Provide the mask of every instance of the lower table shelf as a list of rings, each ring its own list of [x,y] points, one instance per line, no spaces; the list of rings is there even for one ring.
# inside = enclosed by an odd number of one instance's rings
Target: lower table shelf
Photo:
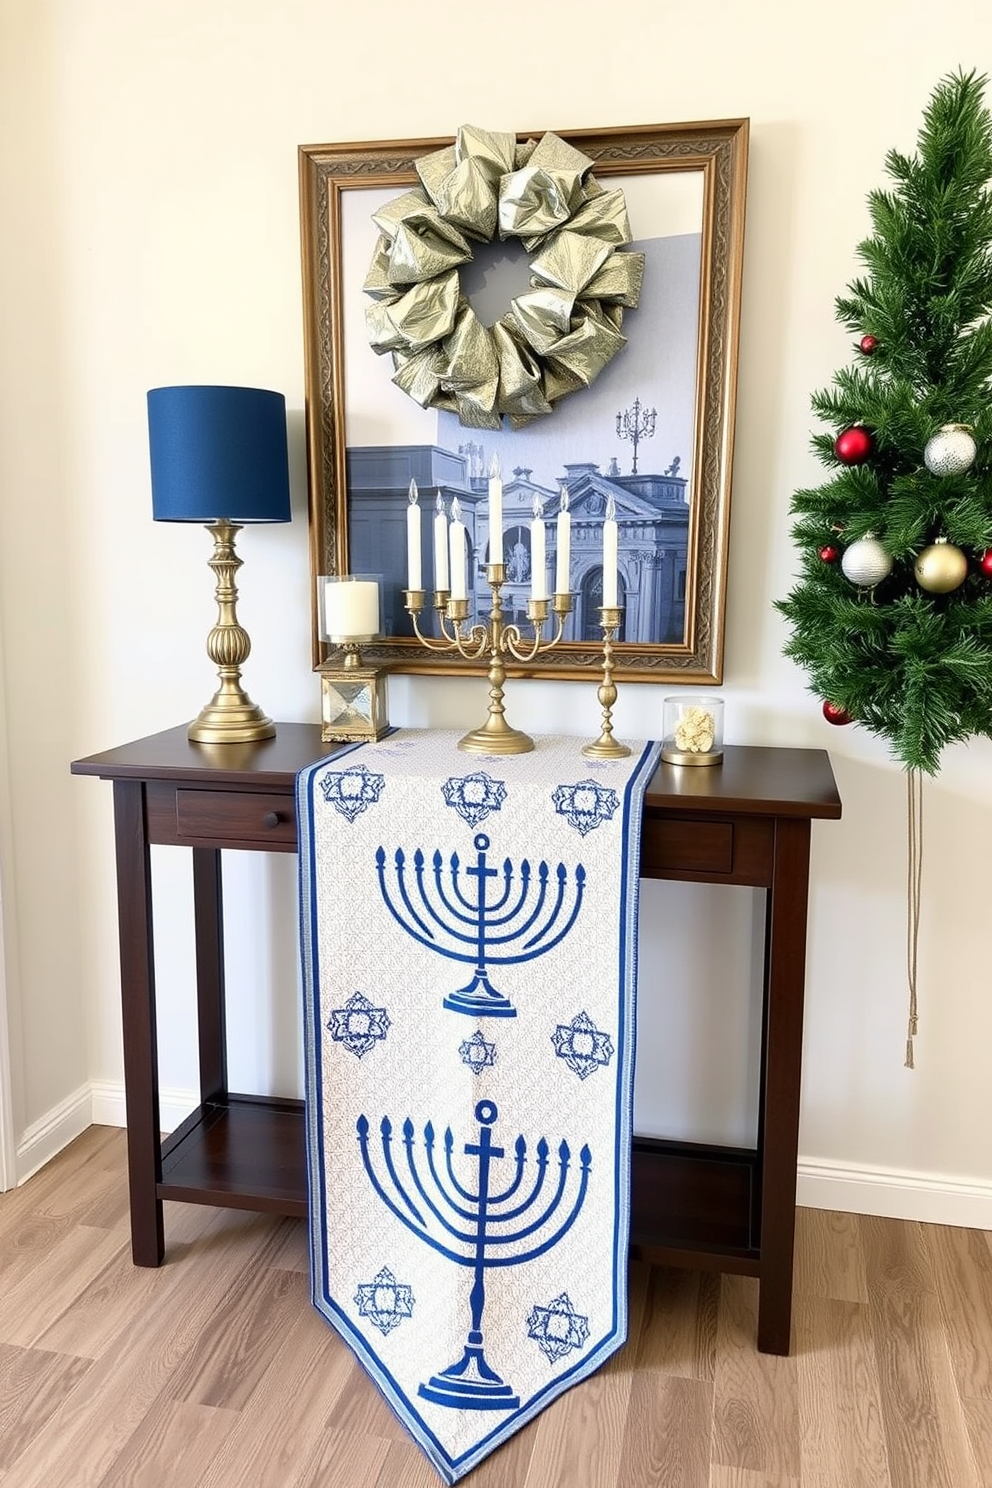
[[[303,1102],[232,1094],[200,1106],[165,1140],[162,1150],[162,1177],[157,1186],[158,1198],[306,1217],[307,1211],[307,1181]]]
[[[633,1144],[631,1172],[631,1243],[660,1259],[705,1267],[709,1257],[723,1269],[758,1274],[757,1153],[748,1149],[716,1147],[636,1137]],[[233,1094],[201,1105],[164,1141],[158,1198],[305,1217],[307,1211],[307,1178],[303,1102],[293,1100]]]

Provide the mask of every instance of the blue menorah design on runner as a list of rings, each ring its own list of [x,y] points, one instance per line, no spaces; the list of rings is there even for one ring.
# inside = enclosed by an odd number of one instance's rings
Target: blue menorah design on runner
[[[406,855],[401,847],[395,850],[394,865],[398,903],[394,901],[387,878],[385,850],[380,846],[375,855],[382,898],[398,924],[418,943],[447,958],[474,965],[472,980],[443,999],[443,1007],[472,1016],[517,1016],[511,1000],[492,985],[488,968],[523,963],[541,956],[559,944],[573,927],[582,905],[586,874],[581,862],[574,869],[574,894],[569,895],[568,871],[561,862],[554,871],[555,887],[551,889],[552,869],[542,859],[535,874],[527,858],[519,864],[519,888],[511,904],[516,874],[508,857],[499,869],[488,864],[489,836],[479,832],[473,842],[477,855],[475,864],[464,869],[465,878],[475,881],[473,893],[462,892],[462,865],[457,851],[451,854],[448,865],[451,889],[446,888],[444,858],[435,850],[429,871],[424,853],[419,847],[413,854],[413,888],[409,881]],[[495,899],[489,899],[490,881],[503,879]]]
[[[552,1249],[572,1227],[585,1201],[592,1158],[588,1144],[581,1147],[577,1190],[566,1215],[561,1218],[572,1154],[565,1139],[558,1145],[558,1182],[536,1217],[549,1167],[549,1146],[542,1136],[536,1145],[537,1171],[529,1193],[520,1199],[528,1146],[522,1134],[516,1138],[514,1171],[506,1188],[496,1193],[492,1186],[492,1164],[506,1155],[505,1148],[492,1144],[492,1127],[499,1115],[495,1103],[484,1099],[475,1106],[475,1118],[480,1124],[478,1141],[465,1143],[463,1154],[476,1159],[477,1181],[474,1190],[459,1183],[452,1157],[454,1141],[450,1127],[444,1133],[446,1180],[438,1170],[433,1124],[424,1125],[424,1139],[430,1188],[418,1168],[414,1147],[415,1127],[408,1117],[402,1127],[412,1193],[397,1170],[392,1150],[392,1123],[384,1116],[380,1125],[383,1157],[389,1188],[376,1172],[369,1150],[369,1120],[362,1114],[356,1124],[365,1170],[378,1197],[407,1229],[451,1262],[475,1270],[470,1297],[471,1320],[462,1357],[418,1387],[419,1396],[441,1405],[474,1410],[510,1410],[519,1407],[519,1397],[485,1359],[482,1328],[486,1270],[525,1264]],[[510,1250],[531,1240],[529,1248]]]

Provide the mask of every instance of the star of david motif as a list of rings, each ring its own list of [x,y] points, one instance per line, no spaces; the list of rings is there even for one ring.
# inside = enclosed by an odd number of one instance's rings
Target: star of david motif
[[[554,1363],[571,1351],[581,1348],[589,1337],[588,1317],[577,1314],[567,1293],[563,1292],[546,1306],[535,1306],[527,1319],[528,1336],[536,1340],[539,1346],[550,1362]]]
[[[614,1048],[608,1034],[598,1030],[586,1012],[582,1011],[567,1025],[558,1025],[552,1039],[557,1054],[583,1081],[599,1067],[608,1064],[614,1053]]]
[[[378,801],[385,787],[385,777],[369,770],[365,765],[354,765],[343,771],[329,771],[319,783],[325,800],[350,822]]]
[[[506,796],[506,787],[504,782],[492,778],[484,771],[479,770],[464,777],[450,777],[443,786],[442,791],[446,804],[450,806],[471,826],[475,826],[493,812],[500,810]]]
[[[341,1043],[360,1059],[373,1048],[376,1042],[384,1040],[391,1022],[385,1008],[374,1007],[371,1002],[357,991],[342,1008],[333,1010],[327,1026],[334,1040]]]
[[[411,1286],[397,1282],[393,1274],[387,1267],[383,1267],[372,1282],[359,1284],[354,1300],[360,1315],[370,1321],[383,1335],[387,1335],[404,1319],[412,1316],[414,1301]]]
[[[587,779],[572,785],[560,784],[551,795],[556,811],[584,836],[612,818],[619,805],[618,795],[613,789],[599,785],[593,779]]]
[[[471,1068],[476,1075],[480,1074],[483,1069],[494,1065],[496,1056],[496,1048],[495,1043],[487,1042],[482,1031],[478,1030],[471,1038],[462,1042],[458,1048],[463,1062]]]

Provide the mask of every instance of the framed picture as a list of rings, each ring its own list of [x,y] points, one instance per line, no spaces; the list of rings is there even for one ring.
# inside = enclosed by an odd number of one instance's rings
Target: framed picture
[[[496,456],[503,481],[504,616],[526,622],[532,516],[542,514],[552,543],[563,490],[567,493],[572,533],[569,584],[574,604],[560,645],[526,668],[507,665],[508,674],[583,679],[601,670],[602,526],[611,497],[618,527],[618,589],[623,621],[614,655],[617,678],[698,685],[722,681],[725,599],[749,121],[742,120],[553,132],[593,161],[592,173],[606,191],[623,190],[632,239],[628,249],[645,254],[639,304],[623,313],[624,346],[596,379],[523,427],[465,428],[454,411],[421,405],[394,383],[393,358],[373,351],[366,325],[366,280],[380,234],[372,216],[419,182],[415,162],[453,143],[450,138],[302,146],[300,161],[314,666],[328,657],[319,617],[319,577],[360,572],[380,579],[383,639],[364,653],[370,660],[407,672],[448,672],[458,661],[430,654],[418,643],[406,608],[408,492],[413,479],[425,517],[457,500],[467,533],[470,615],[489,614],[487,480]],[[459,271],[459,285],[484,325],[492,325],[530,282],[530,258],[519,239],[480,244]],[[425,519],[424,586],[431,595],[429,521]],[[518,134],[518,142],[540,138],[540,132]]]

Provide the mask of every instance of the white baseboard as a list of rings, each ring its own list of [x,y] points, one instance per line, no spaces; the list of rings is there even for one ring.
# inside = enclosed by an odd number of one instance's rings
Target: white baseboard
[[[123,1083],[95,1081],[91,1083],[93,1113],[92,1120],[94,1124],[122,1127],[126,1126],[126,1109]],[[161,1130],[165,1133],[171,1132],[182,1123],[199,1102],[198,1092],[174,1088],[160,1091],[159,1096]]]
[[[24,1131],[15,1149],[15,1183],[22,1184],[93,1123],[91,1086],[87,1083],[79,1088]]]
[[[802,1206],[988,1230],[992,1230],[992,1181],[959,1178],[911,1170],[888,1169],[799,1157],[796,1201]],[[91,1125],[126,1126],[125,1092],[122,1082],[94,1081],[80,1088],[25,1131],[16,1151],[16,1182],[23,1182]],[[196,1091],[169,1088],[159,1093],[162,1132],[174,1130],[199,1103]]]
[[[952,1177],[912,1170],[885,1170],[857,1164],[845,1164],[822,1159],[800,1158],[798,1167],[797,1200],[801,1206],[912,1220],[928,1223],[992,1230],[992,1181]]]

